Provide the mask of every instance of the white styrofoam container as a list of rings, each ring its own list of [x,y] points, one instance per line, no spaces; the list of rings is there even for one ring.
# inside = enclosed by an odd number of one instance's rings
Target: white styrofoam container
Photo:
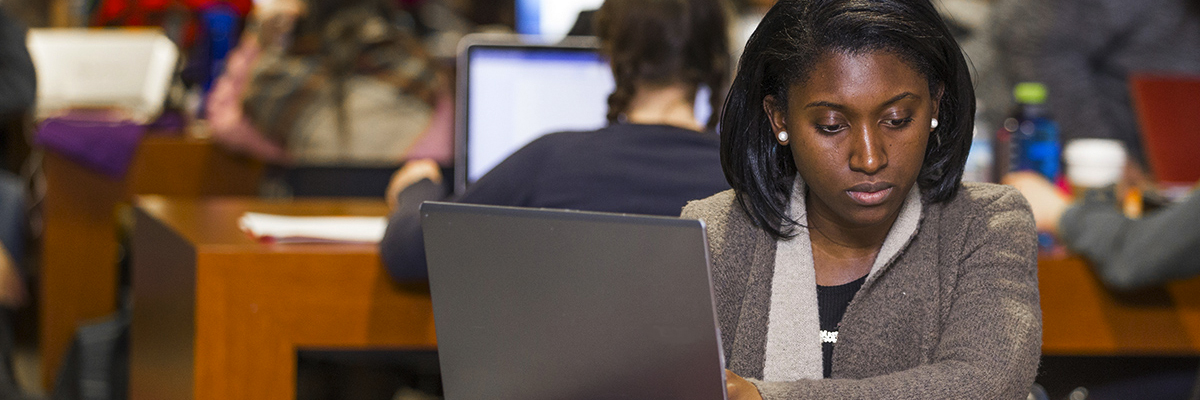
[[[123,110],[135,121],[145,123],[160,114],[175,71],[179,52],[175,44],[159,31],[150,29],[119,30],[115,29],[30,29],[27,44],[37,72],[37,117],[40,119],[71,108],[115,108]]]

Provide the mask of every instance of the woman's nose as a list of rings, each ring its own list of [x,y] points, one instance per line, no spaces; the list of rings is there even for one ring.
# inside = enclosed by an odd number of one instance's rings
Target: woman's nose
[[[854,131],[851,140],[851,149],[849,163],[851,170],[869,175],[873,175],[887,166],[888,160],[882,135],[877,127],[867,125]]]

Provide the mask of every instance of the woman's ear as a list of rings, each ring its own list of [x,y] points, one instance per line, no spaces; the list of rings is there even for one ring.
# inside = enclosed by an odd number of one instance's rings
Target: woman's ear
[[[779,133],[786,132],[786,111],[775,97],[771,95],[766,95],[763,100],[763,105],[764,111],[771,125],[772,133],[777,141],[782,145],[787,145],[788,142],[786,134],[782,135]]]

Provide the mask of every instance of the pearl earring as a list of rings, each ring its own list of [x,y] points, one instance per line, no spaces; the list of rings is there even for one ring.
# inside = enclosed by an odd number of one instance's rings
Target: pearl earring
[[[939,123],[937,119],[935,118],[931,120],[931,129],[936,129],[939,125]]]
[[[778,141],[782,144],[787,142],[789,137],[787,132],[785,131],[780,131],[778,134]]]

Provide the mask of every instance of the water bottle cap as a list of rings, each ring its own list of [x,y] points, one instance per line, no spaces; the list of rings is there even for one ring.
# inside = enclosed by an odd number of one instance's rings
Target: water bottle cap
[[[1014,91],[1014,97],[1018,103],[1025,104],[1030,104],[1037,105],[1045,103],[1047,95],[1047,89],[1043,84],[1035,82],[1022,82],[1015,86]]]

